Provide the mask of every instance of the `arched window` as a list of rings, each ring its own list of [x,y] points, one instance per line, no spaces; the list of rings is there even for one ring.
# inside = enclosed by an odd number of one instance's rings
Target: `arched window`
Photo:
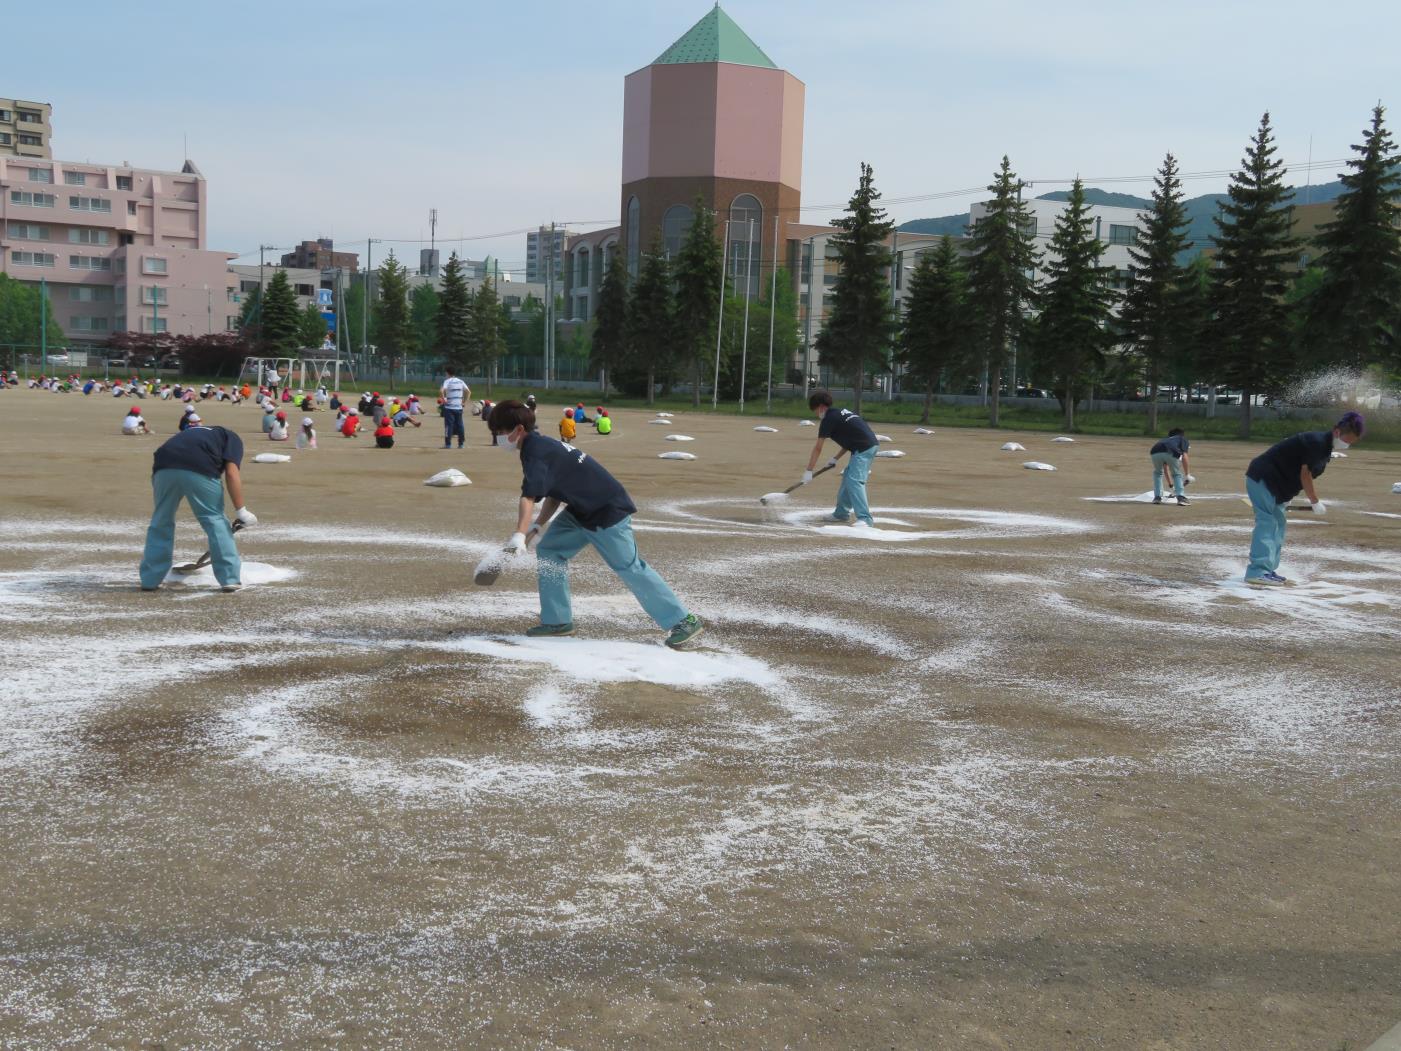
[[[761,264],[763,213],[761,204],[753,195],[743,194],[734,199],[729,212],[729,272],[733,277],[733,286],[737,294],[744,294],[747,281],[751,295],[757,296],[760,292],[759,275],[762,269]]]
[[[692,209],[684,205],[674,205],[666,211],[663,221],[663,248],[667,259],[674,261],[679,254],[681,246],[685,239],[693,222],[694,216]]]
[[[635,279],[639,271],[640,241],[640,203],[634,195],[629,200],[627,208],[626,233],[626,263],[629,276]]]
[[[585,244],[575,251],[574,262],[574,274],[572,286],[586,288],[590,285],[590,248]]]

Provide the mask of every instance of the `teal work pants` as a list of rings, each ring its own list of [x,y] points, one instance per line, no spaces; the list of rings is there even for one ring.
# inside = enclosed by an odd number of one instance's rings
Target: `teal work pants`
[[[842,481],[838,491],[834,517],[844,521],[853,511],[857,520],[874,525],[867,498],[867,481],[879,446],[859,452],[852,452],[849,456],[849,461],[842,475]]]
[[[140,572],[141,587],[154,589],[165,580],[173,564],[175,516],[181,500],[185,499],[207,535],[215,579],[222,585],[240,583],[241,564],[230,524],[225,516],[223,487],[220,479],[185,470],[167,469],[156,471],[152,477],[154,510],[147,532]]]
[[[1155,498],[1162,498],[1162,470],[1164,465],[1168,465],[1171,472],[1174,489],[1174,495],[1180,497],[1184,495],[1183,488],[1184,475],[1182,469],[1181,460],[1168,452],[1151,453],[1151,458],[1153,466],[1153,490]]]
[[[573,623],[567,563],[587,545],[592,545],[607,564],[630,590],[644,609],[661,628],[669,630],[684,620],[688,612],[667,584],[639,554],[628,517],[606,529],[587,530],[566,510],[557,514],[536,546],[542,624],[559,625]]]
[[[1263,482],[1247,477],[1246,482],[1247,494],[1254,510],[1255,522],[1250,545],[1249,562],[1245,575],[1247,581],[1278,571],[1286,529],[1286,503],[1280,503]]]

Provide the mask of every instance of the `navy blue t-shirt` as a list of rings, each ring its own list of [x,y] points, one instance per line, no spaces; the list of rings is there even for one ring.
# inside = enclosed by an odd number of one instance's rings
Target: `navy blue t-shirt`
[[[1150,454],[1170,453],[1176,458],[1180,459],[1191,448],[1185,436],[1175,434],[1157,442],[1150,450]]]
[[[622,485],[595,460],[579,449],[537,432],[531,432],[523,439],[520,453],[523,470],[522,496],[537,500],[553,497],[566,505],[570,513],[584,528],[592,530],[604,529],[617,524],[637,510]]]
[[[1287,503],[1301,491],[1301,469],[1306,465],[1314,479],[1322,474],[1331,460],[1333,439],[1331,431],[1299,433],[1278,443],[1251,461],[1246,473],[1247,478],[1263,482],[1279,503]]]
[[[862,418],[849,410],[829,407],[819,423],[819,436],[824,439],[831,439],[840,447],[851,452],[862,452],[878,445],[874,433]]]
[[[165,469],[186,470],[216,479],[223,474],[225,461],[240,465],[244,450],[242,439],[235,433],[223,427],[190,426],[169,439],[155,451],[153,473]]]

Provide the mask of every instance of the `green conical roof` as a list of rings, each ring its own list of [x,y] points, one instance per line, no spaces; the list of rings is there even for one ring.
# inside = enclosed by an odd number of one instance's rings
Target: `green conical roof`
[[[717,4],[652,64],[673,64],[722,62],[770,68],[779,68]]]

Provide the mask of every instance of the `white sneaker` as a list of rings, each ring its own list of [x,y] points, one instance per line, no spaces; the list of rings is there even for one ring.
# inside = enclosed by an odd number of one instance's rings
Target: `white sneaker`
[[[860,519],[858,519],[852,523],[854,528],[863,529],[867,529],[871,527],[871,523]]]
[[[243,586],[240,582],[234,582],[220,586],[223,593],[233,593],[242,590]]]

